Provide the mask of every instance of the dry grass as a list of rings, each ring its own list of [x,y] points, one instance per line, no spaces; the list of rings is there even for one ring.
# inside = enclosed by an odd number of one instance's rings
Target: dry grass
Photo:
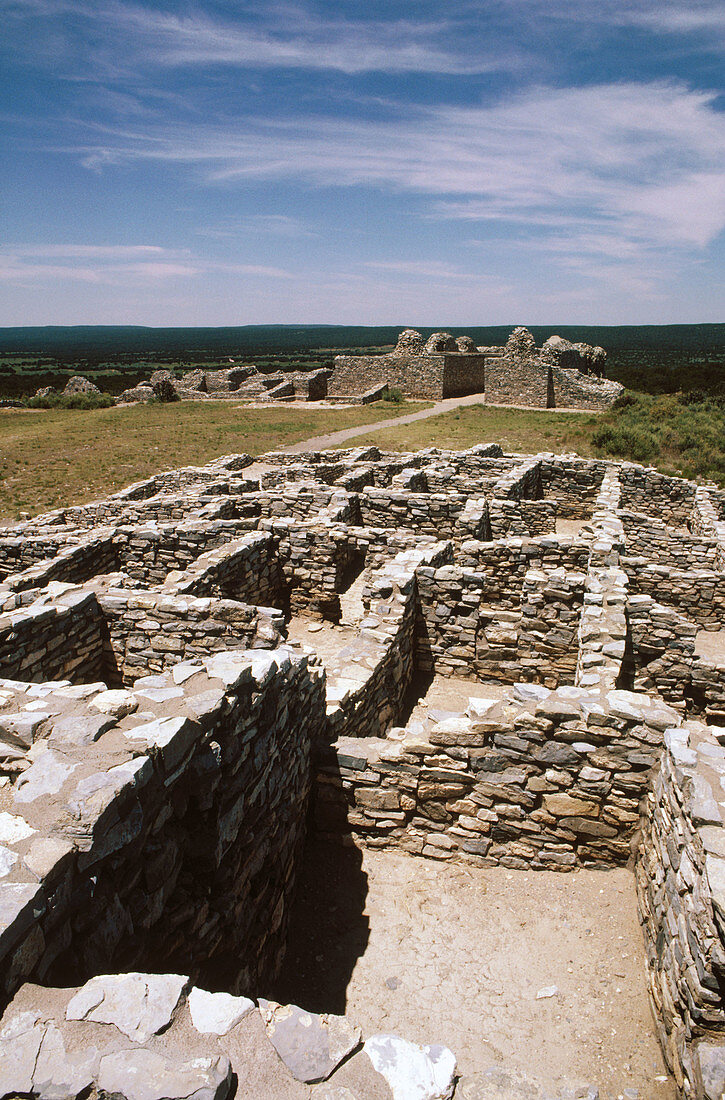
[[[386,403],[343,409],[294,407],[244,408],[230,401],[128,406],[87,411],[10,409],[0,411],[0,519],[17,520],[21,511],[35,514],[57,507],[86,502],[118,490],[153,473],[185,465],[202,465],[226,453],[245,452],[253,455],[325,432],[362,425],[420,408],[420,404],[393,407]]]

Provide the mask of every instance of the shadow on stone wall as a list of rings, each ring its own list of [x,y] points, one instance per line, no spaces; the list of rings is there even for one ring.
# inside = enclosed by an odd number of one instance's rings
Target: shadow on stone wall
[[[357,960],[363,955],[369,939],[369,919],[365,911],[369,881],[362,865],[362,851],[350,843],[335,843],[310,834],[306,843],[290,925],[287,950],[279,979],[259,993],[281,1003],[292,1003],[309,1011],[345,1014],[347,989]]]

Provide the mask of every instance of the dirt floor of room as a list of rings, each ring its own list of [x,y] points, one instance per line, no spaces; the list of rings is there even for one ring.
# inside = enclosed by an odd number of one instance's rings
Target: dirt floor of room
[[[475,868],[434,862],[392,852],[346,848],[314,839],[308,845],[282,980],[270,991],[279,1001],[296,1003],[310,1010],[345,1013],[369,1035],[388,1031],[421,1043],[444,1043],[456,1053],[462,1078],[456,1095],[468,1100],[493,1096],[539,1097],[539,1087],[554,1091],[584,1083],[598,1086],[602,1100],[636,1096],[641,1100],[673,1100],[675,1093],[656,1039],[646,991],[642,938],[637,918],[633,876],[628,870],[584,870],[568,874]],[[511,1092],[490,1092],[491,1084],[509,1080]]]

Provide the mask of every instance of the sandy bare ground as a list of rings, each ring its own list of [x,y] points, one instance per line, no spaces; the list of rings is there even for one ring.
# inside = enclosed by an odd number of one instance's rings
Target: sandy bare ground
[[[557,1094],[565,1087],[584,1083],[598,1085],[603,1100],[636,1095],[642,1100],[672,1100],[676,1095],[657,1044],[645,989],[642,939],[636,916],[633,876],[626,870],[556,873],[467,868],[389,852],[349,849],[314,841],[309,845],[283,978],[273,993],[312,1010],[345,1012],[368,1034],[392,1032],[421,1043],[443,1042],[457,1054],[462,1079],[456,1094],[467,1100],[540,1097],[539,1086]],[[510,1075],[519,1087],[511,1092],[490,1091],[492,1073]],[[555,986],[558,992],[537,999],[537,994]]]
[[[700,630],[695,639],[695,654],[705,658],[717,665],[725,665],[725,628],[717,631]]]

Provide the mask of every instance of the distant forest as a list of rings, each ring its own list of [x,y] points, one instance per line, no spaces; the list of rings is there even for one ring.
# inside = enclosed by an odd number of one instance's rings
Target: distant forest
[[[59,326],[0,328],[0,393],[32,392],[31,379],[21,375],[33,374],[35,385],[50,384],[53,373],[73,370],[104,375],[96,380],[114,391],[131,384],[160,365],[187,370],[189,365],[216,363],[225,357],[244,358],[264,370],[307,369],[330,364],[335,353],[353,350],[381,351],[394,345],[404,324],[383,327],[298,325],[186,328],[151,328],[132,326]],[[568,339],[603,346],[608,354],[607,375],[624,383],[628,388],[653,393],[688,392],[725,401],[725,324],[598,326],[529,326],[538,345],[555,332]],[[454,335],[470,335],[478,345],[500,345],[506,341],[514,325],[448,329]],[[418,329],[426,337],[437,329],[426,327]],[[48,374],[42,381],[37,374]]]
[[[57,326],[0,328],[0,354],[30,354],[72,359],[78,357],[113,357],[126,354],[163,355],[185,355],[206,352],[229,355],[261,351],[310,350],[333,348],[379,347],[395,343],[399,333],[406,325],[381,327],[361,326],[276,325],[194,328],[151,328],[136,326]],[[690,354],[725,349],[725,323],[684,325],[600,326],[528,326],[538,344],[554,333],[568,339],[601,346],[611,352],[628,349],[652,351],[665,348]],[[454,335],[470,335],[478,345],[504,344],[514,325],[446,329]],[[430,327],[418,329],[426,337],[438,329]]]

